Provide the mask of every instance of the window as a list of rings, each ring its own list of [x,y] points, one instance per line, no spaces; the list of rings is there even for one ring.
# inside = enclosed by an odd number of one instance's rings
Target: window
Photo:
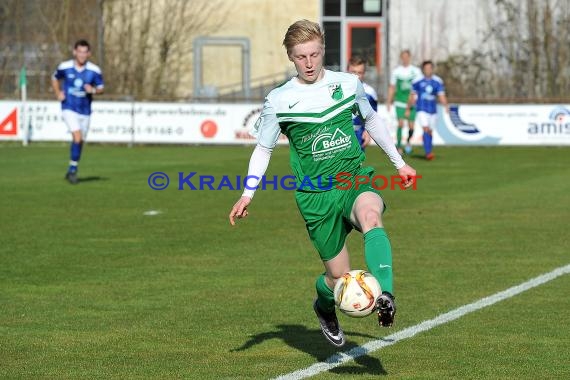
[[[328,68],[335,70],[341,70],[341,61],[340,63],[341,53],[340,49],[341,43],[341,22],[324,22],[323,25],[326,40],[326,44],[324,61],[324,65]]]
[[[323,0],[323,15],[326,16],[340,16],[341,14],[341,0]]]
[[[382,16],[382,0],[346,0],[346,16]]]
[[[350,28],[350,46],[349,46],[351,55],[358,55],[367,60],[367,65],[371,67],[376,67],[379,63],[377,60],[378,47],[379,43],[377,36],[377,28],[373,27],[360,27],[356,26]]]
[[[360,55],[368,61],[367,79],[372,83],[381,81],[387,71],[382,68],[385,64],[386,34],[383,30],[385,21],[383,9],[389,4],[383,0],[320,0],[321,18],[321,23],[326,36],[326,46],[324,60],[324,67],[331,70],[345,71],[349,59],[353,55]],[[381,87],[377,83],[376,87]]]

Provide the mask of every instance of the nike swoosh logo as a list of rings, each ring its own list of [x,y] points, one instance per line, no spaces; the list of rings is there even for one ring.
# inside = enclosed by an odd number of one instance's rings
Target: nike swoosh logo
[[[297,101],[297,102],[291,105],[292,104],[289,105],[289,109],[291,109],[301,101]]]
[[[389,265],[380,264],[379,267],[380,269],[387,268],[391,268],[391,266]]]

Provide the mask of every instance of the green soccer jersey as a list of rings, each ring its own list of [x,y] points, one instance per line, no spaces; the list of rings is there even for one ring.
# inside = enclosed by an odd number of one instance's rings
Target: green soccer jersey
[[[290,147],[290,163],[298,185],[303,184],[301,191],[320,192],[337,183],[339,173],[356,173],[365,157],[354,132],[352,120],[354,112],[366,118],[372,110],[361,83],[356,75],[325,70],[323,78],[318,82],[311,84],[301,84],[295,77],[270,92],[266,98],[261,116],[257,122],[255,128],[259,144],[265,147],[272,148],[276,145],[280,132],[288,136]]]
[[[391,85],[395,86],[395,90],[394,105],[400,108],[405,108],[407,104],[411,89],[411,85],[412,81],[422,76],[420,69],[411,65],[406,66],[399,66],[392,72],[390,82]]]

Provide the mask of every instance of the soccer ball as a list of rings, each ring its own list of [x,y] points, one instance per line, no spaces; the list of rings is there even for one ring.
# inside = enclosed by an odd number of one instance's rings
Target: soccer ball
[[[338,279],[334,288],[334,295],[335,303],[341,312],[351,317],[364,317],[370,315],[375,309],[375,304],[376,300],[381,294],[381,289],[380,285],[373,275],[363,270],[353,270],[346,273]]]
[[[412,153],[412,146],[408,144],[404,147],[404,149],[405,153],[409,155],[410,154]]]

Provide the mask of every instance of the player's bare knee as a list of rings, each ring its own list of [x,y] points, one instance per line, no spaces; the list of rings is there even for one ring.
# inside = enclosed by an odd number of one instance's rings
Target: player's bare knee
[[[334,268],[328,268],[328,269],[325,275],[328,284],[334,286],[334,285],[338,279],[342,277],[342,276],[351,269],[348,265],[341,265]]]
[[[326,277],[326,282],[328,286],[332,289],[334,289],[334,287],[337,281],[341,278],[344,273],[339,275],[328,274],[328,272],[325,277]]]
[[[377,227],[382,227],[382,224],[380,210],[370,208],[364,211],[361,219],[361,223],[363,231],[364,232]]]
[[[72,138],[74,143],[81,143],[82,141],[82,136],[81,132],[77,131],[73,131],[75,132],[72,132]]]

